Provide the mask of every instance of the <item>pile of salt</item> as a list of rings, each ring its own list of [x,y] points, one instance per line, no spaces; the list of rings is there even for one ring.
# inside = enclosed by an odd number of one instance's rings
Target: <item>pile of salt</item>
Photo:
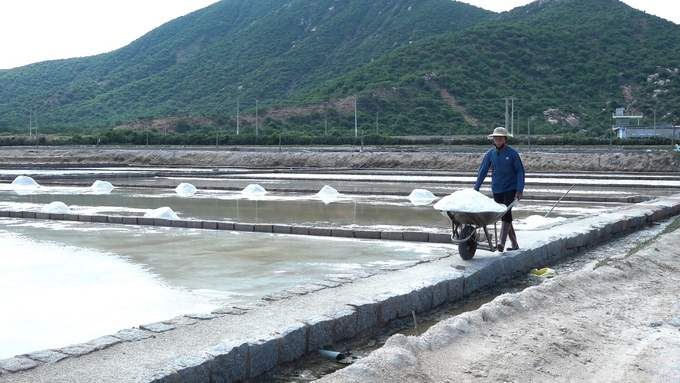
[[[492,199],[473,189],[464,189],[455,192],[443,198],[434,205],[434,209],[441,211],[446,211],[468,213],[500,213],[504,212],[508,209],[505,205],[497,203]]]

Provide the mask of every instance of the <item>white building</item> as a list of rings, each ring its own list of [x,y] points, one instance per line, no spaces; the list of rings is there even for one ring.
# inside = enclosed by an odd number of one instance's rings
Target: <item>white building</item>
[[[680,127],[673,126],[672,124],[654,125],[640,125],[640,120],[644,117],[641,115],[626,114],[624,108],[617,108],[615,113],[612,116],[615,122],[612,128],[617,138],[647,138],[655,136],[680,138]],[[637,121],[636,125],[632,124],[633,121]]]

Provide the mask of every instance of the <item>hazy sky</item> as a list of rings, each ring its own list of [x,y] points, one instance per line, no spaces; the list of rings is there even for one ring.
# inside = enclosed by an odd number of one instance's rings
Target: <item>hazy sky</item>
[[[0,69],[7,69],[47,60],[88,56],[111,51],[122,47],[168,21],[209,5],[218,0],[118,0],[114,1],[96,0],[0,0]],[[680,3],[676,0],[622,0],[628,5],[680,24]],[[505,11],[527,4],[532,0],[464,0],[463,2],[497,12]]]

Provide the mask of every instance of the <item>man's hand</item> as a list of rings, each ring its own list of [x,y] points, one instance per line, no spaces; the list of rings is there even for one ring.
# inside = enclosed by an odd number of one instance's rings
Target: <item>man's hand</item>
[[[521,200],[523,197],[523,193],[521,192],[516,192],[515,198],[518,200]]]

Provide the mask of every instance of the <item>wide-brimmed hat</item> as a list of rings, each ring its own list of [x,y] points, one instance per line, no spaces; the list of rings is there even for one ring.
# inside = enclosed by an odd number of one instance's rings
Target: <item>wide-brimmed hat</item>
[[[496,137],[503,137],[510,138],[514,136],[508,132],[504,127],[498,127],[496,128],[495,128],[492,134],[488,135],[488,138],[494,139],[492,138]]]

